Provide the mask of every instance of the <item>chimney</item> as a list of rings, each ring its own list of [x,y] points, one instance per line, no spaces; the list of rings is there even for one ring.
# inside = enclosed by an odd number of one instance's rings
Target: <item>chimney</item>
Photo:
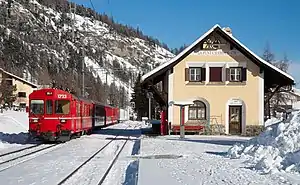
[[[232,35],[232,31],[230,27],[225,27],[222,29],[230,35]]]

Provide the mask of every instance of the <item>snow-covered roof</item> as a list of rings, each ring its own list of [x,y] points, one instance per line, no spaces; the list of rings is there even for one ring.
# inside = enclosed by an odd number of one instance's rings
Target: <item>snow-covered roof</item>
[[[1,72],[6,74],[16,79],[18,79],[18,80],[28,84],[29,85],[36,88],[38,87],[38,85],[28,81],[20,77],[8,72],[1,68],[0,69]]]
[[[295,96],[300,97],[300,90],[295,88],[293,88],[292,91],[289,92],[289,94],[291,94]]]
[[[294,81],[294,78],[290,75],[271,64],[264,60],[253,52],[248,48],[244,45],[237,39],[231,34],[228,33],[224,30],[217,24],[214,26],[200,37],[189,46],[180,53],[175,57],[169,61],[155,68],[151,71],[142,76],[141,80],[142,82],[148,78],[155,74],[161,70],[176,62],[183,56],[193,48],[216,29],[219,28],[223,33],[227,35],[234,41],[248,52],[259,61],[263,64],[272,69],[273,69],[281,74],[285,76],[291,80]]]

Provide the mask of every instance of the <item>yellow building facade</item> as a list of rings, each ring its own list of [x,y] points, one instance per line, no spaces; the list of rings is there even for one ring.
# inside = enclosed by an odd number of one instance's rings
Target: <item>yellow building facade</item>
[[[142,83],[151,86],[155,89],[155,85],[158,81],[162,81],[162,87],[160,95],[162,104],[165,104],[167,111],[167,118],[172,129],[180,124],[180,111],[178,106],[174,106],[174,103],[186,104],[183,115],[185,127],[201,125],[209,126],[211,132],[244,135],[250,132],[256,132],[264,127],[265,89],[268,89],[276,85],[276,81],[269,80],[270,75],[277,75],[283,80],[277,81],[283,85],[290,85],[294,84],[294,79],[289,75],[272,65],[263,60],[238,41],[233,35],[230,28],[222,28],[218,25],[216,25],[203,35],[173,59],[159,66],[142,77]],[[159,90],[154,90],[157,94]],[[269,76],[266,80],[265,75]]]

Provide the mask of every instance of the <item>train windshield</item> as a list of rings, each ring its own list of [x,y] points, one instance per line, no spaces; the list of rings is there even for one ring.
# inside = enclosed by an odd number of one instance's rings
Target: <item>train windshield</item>
[[[55,113],[58,114],[69,114],[70,112],[70,101],[68,100],[56,100],[55,103]]]
[[[44,100],[31,100],[30,105],[30,113],[38,115],[39,114],[44,114]]]

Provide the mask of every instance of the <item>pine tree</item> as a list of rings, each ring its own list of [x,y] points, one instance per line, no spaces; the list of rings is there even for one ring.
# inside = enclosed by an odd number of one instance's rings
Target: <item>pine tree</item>
[[[141,120],[142,116],[145,116],[143,115],[147,114],[148,108],[147,103],[148,101],[145,93],[140,82],[141,78],[141,74],[139,74],[135,83],[134,88],[134,94],[133,92],[131,102],[134,102],[135,104],[134,110],[137,114],[137,119],[140,120]]]

